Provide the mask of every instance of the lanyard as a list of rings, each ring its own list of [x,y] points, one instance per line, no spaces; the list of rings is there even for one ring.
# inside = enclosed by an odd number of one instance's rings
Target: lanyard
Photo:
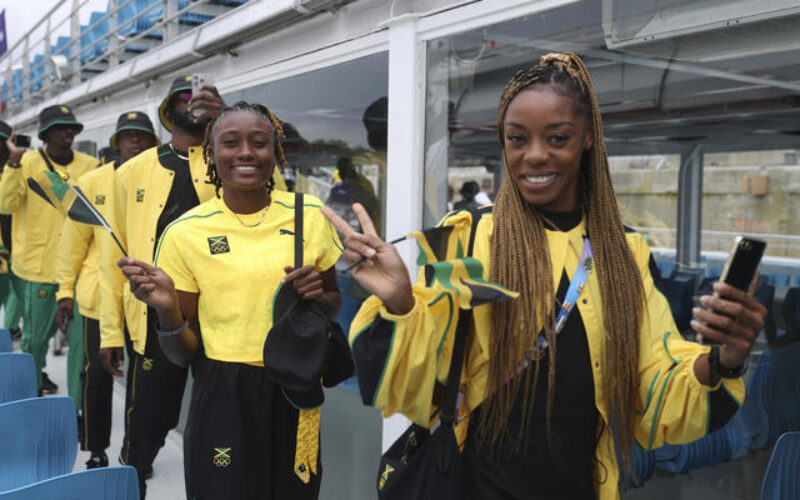
[[[557,336],[563,329],[570,313],[577,302],[584,288],[594,264],[594,260],[590,240],[585,236],[582,254],[578,266],[572,278],[560,311],[554,323],[554,332]],[[522,361],[517,366],[513,374],[507,379],[509,380],[522,371],[528,366],[530,362],[540,357],[549,344],[548,344],[544,330],[539,333],[537,340],[536,345],[527,350]]]
[[[556,335],[562,331],[569,315],[577,302],[588,280],[589,275],[595,265],[589,237],[584,237],[584,243],[580,260],[577,268],[572,278],[560,311],[554,323],[554,331]],[[506,378],[506,384],[515,376],[525,370],[533,360],[541,358],[548,344],[544,330],[538,336],[536,344],[525,352],[523,359]],[[458,396],[457,409],[459,423],[467,415],[461,403],[465,394],[461,391]]]

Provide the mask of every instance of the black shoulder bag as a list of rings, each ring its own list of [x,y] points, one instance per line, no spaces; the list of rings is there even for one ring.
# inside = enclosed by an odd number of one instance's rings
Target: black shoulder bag
[[[467,336],[472,317],[472,309],[462,310],[456,328],[454,345],[447,382],[442,403],[439,408],[440,414],[440,424],[433,432],[414,423],[398,438],[381,458],[377,481],[379,500],[456,500],[462,498],[462,464],[460,451],[455,434],[456,414],[461,372],[465,354]],[[472,214],[472,225],[467,256],[472,256],[476,229],[482,213],[476,210],[469,210]]]

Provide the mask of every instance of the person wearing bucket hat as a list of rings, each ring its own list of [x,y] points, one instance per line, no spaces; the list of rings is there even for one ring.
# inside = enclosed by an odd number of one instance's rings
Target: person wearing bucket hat
[[[281,144],[282,124],[266,107],[242,102],[224,110],[209,128],[204,144],[209,163],[208,180],[222,189],[214,198],[190,211],[166,229],[156,250],[155,265],[126,257],[119,262],[135,296],[157,310],[159,341],[165,353],[176,363],[193,366],[195,378],[184,441],[186,498],[317,499],[321,476],[318,447],[320,408],[323,397],[320,383],[331,385],[352,374],[351,359],[343,333],[329,329],[330,319],[336,316],[341,301],[333,268],[341,252],[338,236],[321,214],[319,199],[276,190],[270,176],[278,163],[286,163]],[[275,334],[281,337],[279,344],[269,347],[286,356],[265,370],[270,358],[264,356],[265,341]],[[284,338],[299,333],[305,337]]]
[[[64,222],[64,216],[41,197],[33,194],[27,183],[27,179],[49,170],[58,174],[61,178],[74,182],[84,174],[97,166],[97,159],[72,149],[75,136],[84,128],[67,105],[56,105],[44,108],[40,113],[38,137],[45,143],[45,147],[30,151],[16,146],[10,138],[5,141],[10,155],[0,183],[0,213],[12,214],[13,239],[11,265],[14,277],[12,282],[16,293],[22,303],[24,330],[20,349],[32,354],[35,362],[40,393],[53,393],[58,389],[43,372],[49,340],[56,331],[55,270],[58,246],[58,237]]]
[[[99,356],[100,331],[99,324],[99,278],[100,242],[109,236],[102,226],[83,224],[67,218],[62,229],[56,271],[56,280],[58,284],[56,321],[60,323],[69,319],[70,347],[82,346],[77,361],[68,365],[68,384],[72,392],[74,384],[82,405],[79,420],[80,449],[91,452],[86,468],[102,467],[109,465],[105,450],[110,442],[113,377],[104,368]],[[145,150],[158,144],[152,124],[146,114],[138,111],[131,111],[119,115],[116,129],[110,140],[111,145],[119,153],[120,159],[109,162],[81,177],[77,184],[101,215],[108,217],[108,201],[115,186],[116,169],[123,163]]]
[[[117,166],[132,158],[147,149],[160,144],[152,123],[147,114],[140,111],[130,111],[132,112],[123,113],[119,116],[116,129],[110,139],[110,147],[120,156],[120,160]]]

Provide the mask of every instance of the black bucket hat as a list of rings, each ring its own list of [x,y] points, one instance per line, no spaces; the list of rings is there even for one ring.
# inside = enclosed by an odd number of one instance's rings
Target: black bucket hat
[[[78,121],[69,107],[65,105],[55,105],[44,108],[39,115],[39,121],[40,127],[38,133],[38,137],[41,141],[45,132],[52,127],[58,125],[67,125],[77,129],[78,134],[83,130],[83,125]]]
[[[12,127],[4,121],[0,121],[0,136],[3,140],[7,139],[11,136],[12,132]]]
[[[110,139],[110,146],[115,152],[119,152],[117,141],[118,134],[123,131],[128,130],[137,130],[147,132],[153,136],[157,145],[161,145],[154,130],[152,123],[147,114],[139,111],[131,111],[123,114],[119,116],[116,129]]]
[[[170,87],[168,95],[163,99],[159,107],[159,118],[162,125],[167,131],[172,132],[173,125],[171,120],[166,115],[166,111],[173,96],[178,93],[192,90],[192,77],[190,76],[182,76],[175,79]]]
[[[273,310],[273,325],[264,344],[263,359],[266,371],[273,381],[281,385],[284,395],[291,404],[300,409],[311,409],[319,406],[325,401],[322,386],[332,387],[353,375],[354,366],[345,335],[338,323],[328,320],[317,301],[307,301],[300,298],[292,284],[281,285],[276,295]]]

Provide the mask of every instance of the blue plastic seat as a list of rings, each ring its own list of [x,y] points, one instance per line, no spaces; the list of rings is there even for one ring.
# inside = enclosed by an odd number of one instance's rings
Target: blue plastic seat
[[[634,477],[631,478],[629,487],[641,487],[652,475],[655,469],[656,463],[656,455],[654,450],[645,450],[637,443],[634,444],[634,465],[633,469]]]
[[[690,329],[690,322],[692,317],[693,297],[697,282],[697,276],[689,273],[680,273],[676,272],[668,279],[663,280],[664,290],[665,295],[669,303],[676,325],[682,334]]]
[[[766,447],[769,437],[769,420],[764,401],[764,392],[768,377],[772,358],[772,351],[766,350],[761,354],[755,367],[751,366],[753,374],[747,386],[745,400],[737,415],[741,424],[743,444],[747,449],[762,449]]]
[[[4,328],[0,328],[0,353],[12,352],[13,348],[13,344],[9,330]]]
[[[790,432],[780,436],[775,445],[762,482],[761,500],[780,500],[800,498],[800,443],[800,432]]]
[[[88,498],[102,500],[139,500],[139,494],[138,483],[135,468],[128,466],[117,466],[80,471],[56,477],[8,491],[0,492],[0,500],[36,500],[49,499],[70,500],[83,500]]]
[[[0,456],[0,491],[16,488],[68,473],[73,469],[77,452],[77,434],[76,415],[72,399],[68,397],[46,397],[25,399],[0,405],[0,442],[4,448]]]
[[[159,20],[163,15],[163,8],[161,5],[161,0],[134,0],[125,4],[118,12],[118,18],[119,34],[128,37],[132,37],[144,32],[154,26],[153,20]],[[162,39],[164,34],[160,31],[154,31],[145,36],[148,38]],[[150,7],[159,3],[159,5],[149,10],[144,14],[132,21],[133,18]]]
[[[800,340],[800,287],[793,287],[788,289],[784,297],[781,314],[782,313],[785,328],[785,332],[781,340],[782,344],[786,344]]]
[[[37,389],[36,372],[33,357],[27,353],[0,353],[0,403],[5,403],[22,399],[35,397],[37,393]]]

